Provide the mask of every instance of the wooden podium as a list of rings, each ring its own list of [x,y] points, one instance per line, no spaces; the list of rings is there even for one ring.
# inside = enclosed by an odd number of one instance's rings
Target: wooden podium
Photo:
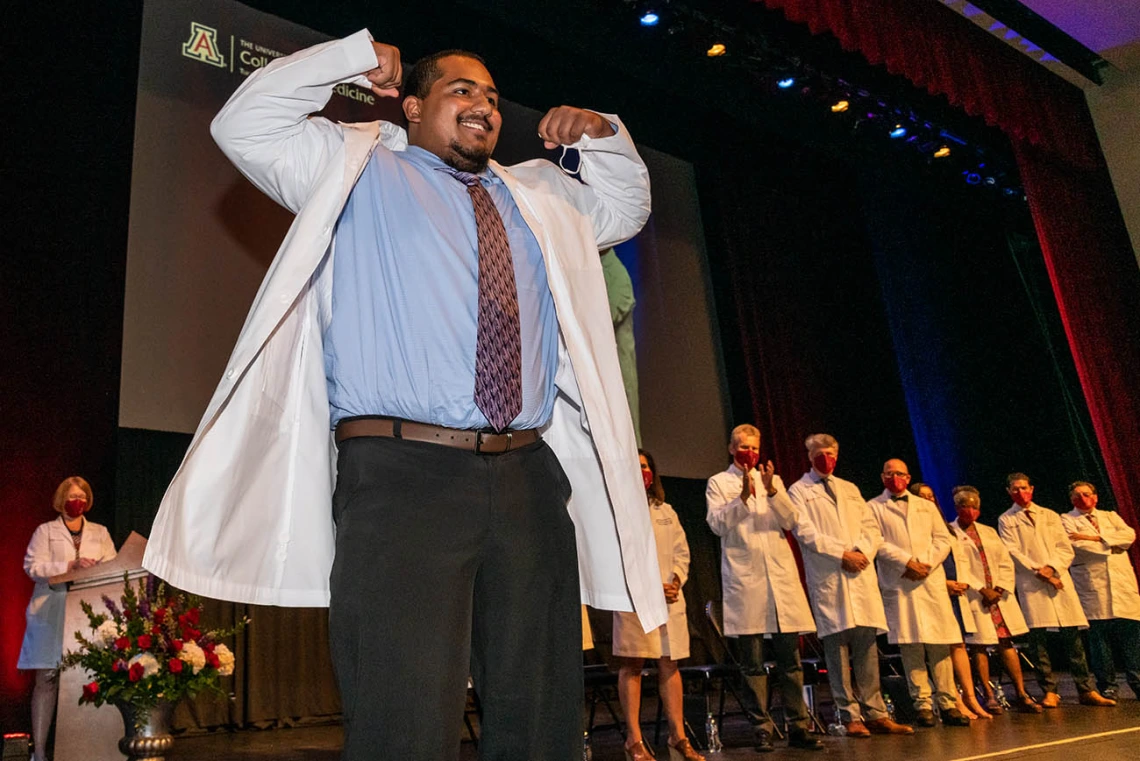
[[[77,667],[61,672],[60,678],[55,737],[54,761],[121,761],[125,758],[118,750],[118,740],[125,734],[121,714],[113,705],[105,704],[98,708],[91,704],[78,705],[83,685],[90,681],[91,675]],[[92,634],[86,614],[82,611],[81,602],[86,601],[98,612],[103,612],[102,596],[106,595],[117,602],[123,591],[124,573],[133,581],[147,574],[141,565],[147,539],[132,531],[114,560],[90,568],[74,571],[50,578],[50,585],[66,583],[68,587],[65,612],[63,646],[64,653],[78,648],[74,633],[79,631],[89,638]]]

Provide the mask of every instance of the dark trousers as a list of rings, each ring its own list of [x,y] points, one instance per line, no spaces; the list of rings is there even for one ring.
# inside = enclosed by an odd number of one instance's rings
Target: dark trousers
[[[1038,678],[1038,683],[1043,692],[1057,692],[1058,681],[1053,671],[1047,645],[1056,641],[1069,657],[1070,672],[1079,693],[1083,693],[1095,690],[1095,684],[1089,670],[1082,641],[1077,627],[1063,627],[1053,633],[1044,628],[1029,629],[1028,638],[1029,657],[1034,661]]]
[[[1126,679],[1135,696],[1140,698],[1140,621],[1129,619],[1115,618],[1100,620],[1089,620],[1090,628],[1088,632],[1090,665],[1095,676],[1098,690],[1103,693],[1108,689],[1116,689],[1118,683],[1116,665],[1113,654],[1114,650],[1119,653],[1124,667]]]
[[[580,598],[574,528],[566,508],[571,487],[553,452],[543,441],[502,455],[481,455],[432,444],[371,437],[348,439],[340,445],[333,509],[337,527],[336,552],[331,577],[330,640],[345,718],[344,761],[448,761],[458,757],[469,674],[482,704],[480,758],[501,761],[577,761],[582,751],[579,718],[583,699]]]
[[[774,676],[781,698],[788,726],[794,729],[806,729],[808,712],[803,696],[803,672],[798,646],[799,634],[775,633],[766,641],[763,634],[743,635],[726,638],[734,657],[740,665],[747,687],[742,694],[745,709],[752,723],[771,733],[774,728],[768,714],[769,700],[768,674],[764,667],[766,649],[775,662]]]

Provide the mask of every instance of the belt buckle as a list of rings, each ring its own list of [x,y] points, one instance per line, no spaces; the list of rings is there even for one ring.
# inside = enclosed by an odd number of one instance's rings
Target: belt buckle
[[[497,435],[493,432],[480,431],[476,431],[475,447],[474,452],[481,455],[485,435]],[[505,453],[511,451],[513,444],[513,432],[508,431],[504,434],[507,440],[505,449],[498,453]]]

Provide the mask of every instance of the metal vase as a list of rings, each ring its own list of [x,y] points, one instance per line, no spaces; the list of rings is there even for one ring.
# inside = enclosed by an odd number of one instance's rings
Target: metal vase
[[[172,748],[174,740],[170,733],[173,704],[162,700],[158,705],[151,707],[140,707],[120,704],[116,705],[123,717],[125,735],[118,743],[119,751],[132,761],[164,761],[165,754]]]

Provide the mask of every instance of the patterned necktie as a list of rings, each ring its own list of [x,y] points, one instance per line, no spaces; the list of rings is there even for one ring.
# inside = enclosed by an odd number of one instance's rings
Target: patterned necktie
[[[824,487],[827,494],[836,505],[839,505],[836,496],[830,482],[830,477],[825,476],[820,479]]]
[[[521,345],[519,307],[514,268],[508,239],[502,219],[489,194],[476,175],[451,169],[452,174],[466,186],[475,212],[478,246],[478,317],[474,401],[496,431],[506,430],[522,408],[521,369]]]
[[[1095,516],[1089,513],[1088,519],[1099,535],[1100,532],[1098,522]]]

